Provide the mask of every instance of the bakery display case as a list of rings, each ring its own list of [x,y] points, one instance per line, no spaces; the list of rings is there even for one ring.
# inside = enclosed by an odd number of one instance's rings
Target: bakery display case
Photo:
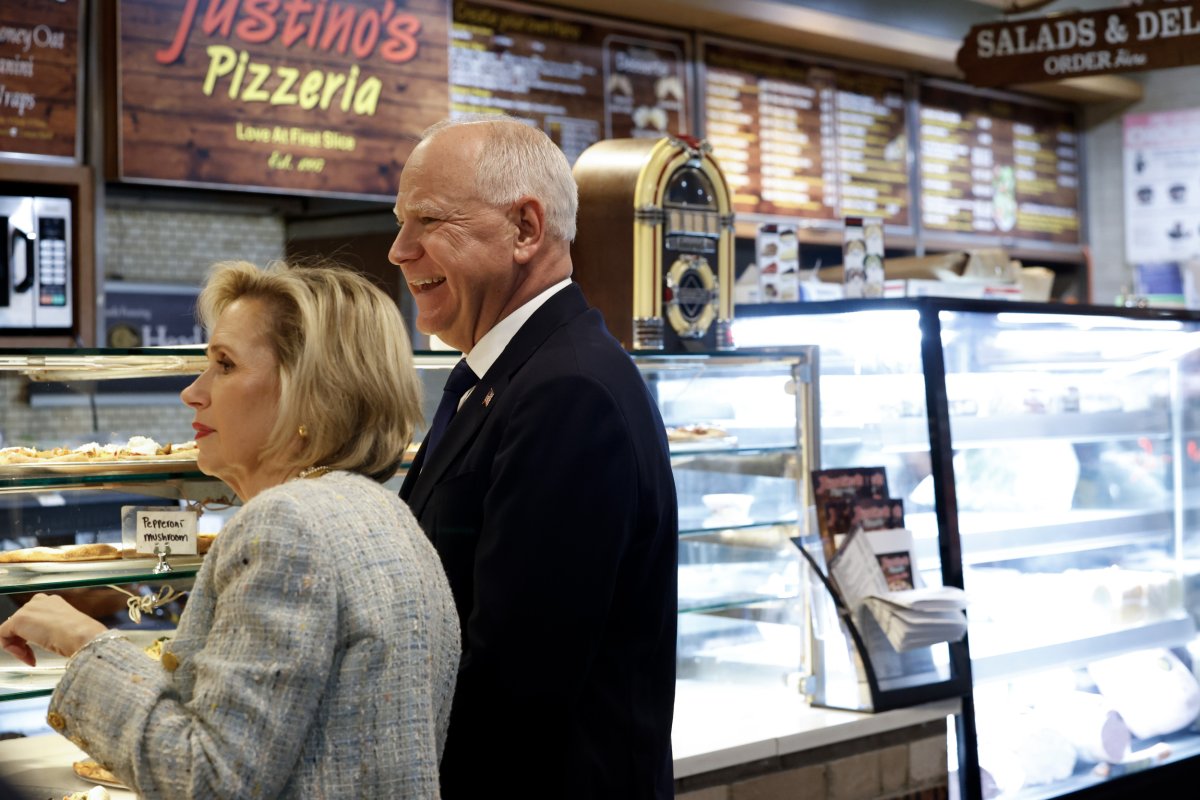
[[[771,747],[790,752],[810,741],[828,741],[820,726],[841,726],[835,737],[856,737],[860,722],[876,733],[880,726],[912,724],[910,716],[874,723],[865,715],[804,707],[816,664],[809,650],[811,581],[795,541],[809,537],[810,474],[819,447],[818,350],[810,345],[769,349],[632,356],[666,422],[679,499],[679,586],[676,708],[686,775],[710,770],[745,751]],[[192,412],[179,401],[178,392],[206,364],[199,348],[142,350],[0,351],[0,428],[4,447],[86,449],[89,441],[123,442],[135,435],[176,443],[189,428]],[[199,473],[189,460],[162,458],[141,460],[75,461],[0,467],[0,506],[8,523],[0,537],[0,550],[121,540],[118,518],[123,505],[204,503],[215,525],[233,512],[219,508],[230,499],[225,486]],[[187,590],[198,566],[178,560],[168,579],[144,565],[44,571],[0,568],[0,607],[31,591],[89,593],[121,606],[128,598],[109,586],[143,596],[168,587]],[[18,685],[5,684],[0,664],[0,731],[25,732],[41,743],[58,738],[45,727],[45,705],[59,674],[17,674]],[[435,407],[457,353],[420,351],[414,357],[423,383],[427,410]],[[841,661],[820,666],[851,686],[859,679],[843,640]],[[795,716],[813,711],[800,728]],[[694,727],[721,735],[695,736]]]
[[[681,695],[707,685],[777,688],[796,686],[803,670],[803,613],[801,561],[791,539],[803,533],[806,477],[810,468],[813,423],[816,405],[812,380],[817,367],[815,347],[800,347],[774,354],[720,353],[633,357],[658,404],[667,428],[679,505],[679,537],[677,678]]]
[[[921,298],[889,301],[852,301],[738,308],[735,340],[745,346],[821,343],[820,466],[886,465],[889,484],[904,499],[906,524],[916,536],[920,572],[966,589],[970,693],[956,719],[952,763],[962,798],[1122,797],[1200,765],[1200,637],[1200,509],[1195,500],[1200,474],[1200,417],[1194,396],[1200,389],[1200,316],[1192,312]]]
[[[632,357],[659,406],[667,430],[678,497],[679,534],[677,688],[681,701],[713,687],[740,687],[749,692],[797,691],[805,671],[803,649],[805,617],[801,557],[790,539],[806,533],[804,517],[816,406],[813,378],[817,368],[817,348],[802,346],[767,352],[715,352],[668,355],[635,353]],[[426,408],[434,408],[458,353],[419,352],[415,358],[424,383]]]
[[[667,423],[679,497],[679,674],[684,686],[734,684],[795,691],[804,672],[801,558],[791,539],[804,534],[805,495],[813,437],[808,419],[816,407],[812,378],[816,368],[816,348],[800,347],[777,352],[634,356]],[[121,541],[120,508],[125,505],[202,503],[211,508],[231,502],[227,487],[197,472],[194,457],[92,460],[74,455],[93,440],[124,441],[135,423],[139,434],[162,442],[175,441],[190,432],[191,411],[178,400],[178,391],[206,365],[201,349],[0,351],[0,389],[8,399],[0,412],[0,431],[10,452],[58,450],[56,456],[0,466],[0,504],[9,522],[0,536],[2,549]],[[163,580],[144,559],[117,567],[115,561],[54,565],[0,565],[0,595],[113,586],[159,586]],[[434,409],[457,353],[419,351],[415,357],[427,409]],[[43,677],[35,688],[8,691],[0,673],[0,699],[49,694],[54,682]],[[184,589],[198,567],[184,562],[171,573],[171,584]],[[136,386],[136,392],[122,396],[121,385]]]
[[[148,646],[174,628],[170,616],[178,611],[179,595],[188,589],[201,561],[199,556],[166,555],[163,559],[130,553],[122,532],[122,507],[203,508],[201,531],[219,531],[221,512],[233,503],[230,489],[197,471],[194,452],[178,446],[190,438],[191,411],[178,400],[178,390],[207,363],[201,350],[94,350],[0,349],[0,509],[0,547],[6,558],[27,553],[27,560],[0,563],[0,616],[8,616],[30,592],[62,592],[72,602],[107,622],[129,627],[129,637]],[[29,668],[8,654],[0,654],[0,730],[44,729],[44,712],[22,714],[23,703],[3,703],[48,696],[65,668],[65,660],[41,651],[37,667]],[[51,547],[57,557],[72,549],[72,561],[45,560]],[[136,385],[134,394],[108,391],[124,383]],[[164,560],[170,572],[157,571]],[[163,452],[174,442],[175,452]]]

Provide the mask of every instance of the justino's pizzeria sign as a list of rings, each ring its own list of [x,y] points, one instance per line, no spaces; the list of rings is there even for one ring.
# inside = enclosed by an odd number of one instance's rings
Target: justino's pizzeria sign
[[[231,188],[255,188],[271,192],[391,198],[396,190],[399,171],[422,130],[448,113],[448,0],[120,0],[117,18],[119,103],[116,171],[123,181]]]
[[[973,25],[957,55],[957,63],[969,83],[986,87],[1040,82],[1093,75],[1170,68],[1200,63],[1200,0],[1176,2],[1162,1],[1122,7]]]

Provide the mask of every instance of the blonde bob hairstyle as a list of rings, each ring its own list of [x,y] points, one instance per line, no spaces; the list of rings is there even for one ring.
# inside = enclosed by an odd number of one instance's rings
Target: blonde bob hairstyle
[[[278,362],[280,389],[278,417],[261,456],[264,460],[299,468],[319,466],[356,472],[381,482],[393,477],[421,417],[421,390],[405,325],[394,301],[361,274],[335,265],[293,265],[275,261],[263,270],[248,262],[232,261],[214,264],[196,305],[199,321],[210,330],[224,310],[238,299],[254,299],[264,303],[266,332]]]

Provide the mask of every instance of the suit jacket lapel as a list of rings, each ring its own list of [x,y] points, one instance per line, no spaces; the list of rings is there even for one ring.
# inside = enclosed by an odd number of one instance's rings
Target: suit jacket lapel
[[[573,283],[549,299],[527,320],[474,389],[452,420],[431,459],[425,464],[425,445],[421,446],[399,492],[417,517],[421,517],[432,490],[455,461],[463,448],[472,440],[499,397],[503,394],[512,377],[555,330],[586,311],[588,306],[577,284]]]

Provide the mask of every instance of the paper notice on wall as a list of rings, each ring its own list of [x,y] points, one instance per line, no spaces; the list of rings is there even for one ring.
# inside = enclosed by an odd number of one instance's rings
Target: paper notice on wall
[[[1200,256],[1200,109],[1129,115],[1124,116],[1124,191],[1126,258],[1130,264],[1178,261]]]

